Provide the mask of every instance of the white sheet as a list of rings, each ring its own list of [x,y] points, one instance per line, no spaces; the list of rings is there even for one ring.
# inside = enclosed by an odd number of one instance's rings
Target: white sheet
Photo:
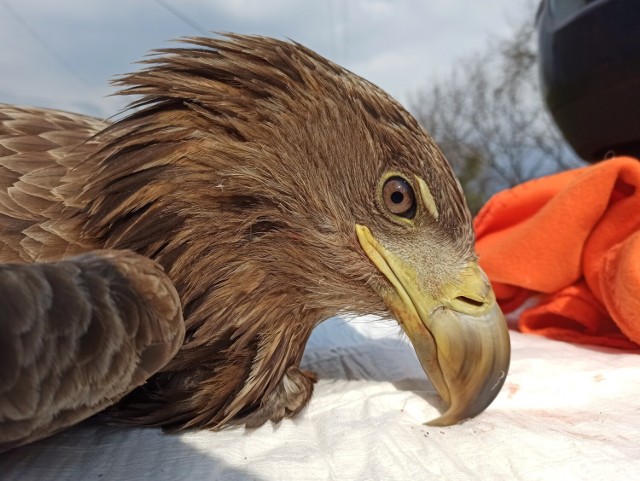
[[[503,391],[484,414],[463,424],[445,428],[433,428],[421,424],[437,416],[437,395],[424,375],[409,344],[389,325],[329,320],[313,333],[303,363],[321,375],[311,403],[297,418],[249,432],[241,428],[217,432],[193,432],[177,435],[163,435],[159,430],[110,427],[87,423],[38,443],[0,455],[0,480],[109,480],[140,479],[159,480],[365,480],[492,479],[552,480],[638,479],[640,469],[640,357],[634,353],[577,346],[512,332],[512,366]]]

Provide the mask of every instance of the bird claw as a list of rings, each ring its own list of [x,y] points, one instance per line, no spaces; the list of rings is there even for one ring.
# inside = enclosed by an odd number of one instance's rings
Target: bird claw
[[[280,382],[272,391],[263,397],[259,408],[248,415],[241,420],[247,428],[257,428],[269,420],[276,423],[287,417],[292,417],[302,410],[309,400],[313,392],[314,384],[317,380],[317,376],[314,372],[301,369],[295,366],[291,366],[287,370]]]

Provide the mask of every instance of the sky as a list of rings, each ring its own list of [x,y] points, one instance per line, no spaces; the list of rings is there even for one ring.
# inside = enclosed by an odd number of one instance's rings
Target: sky
[[[0,102],[56,108],[106,117],[116,114],[127,103],[125,98],[109,96],[116,90],[109,85],[109,78],[137,69],[134,63],[151,50],[168,46],[171,39],[213,32],[230,32],[265,35],[300,42],[381,87],[406,105],[412,95],[435,79],[444,78],[454,65],[471,56],[489,42],[509,34],[511,21],[523,10],[522,1],[504,0],[143,0],[0,0]]]

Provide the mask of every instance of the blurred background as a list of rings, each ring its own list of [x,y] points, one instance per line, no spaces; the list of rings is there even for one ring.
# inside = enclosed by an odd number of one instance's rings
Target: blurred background
[[[107,81],[115,75],[137,69],[134,63],[152,49],[166,47],[170,39],[216,32],[234,32],[294,39],[378,85],[403,103],[435,138],[454,167],[466,191],[470,206],[474,212],[495,192],[534,177],[581,164],[566,145],[545,111],[539,90],[534,29],[537,0],[338,0],[89,0],[0,0],[0,102],[62,109],[106,118],[118,113],[126,104],[126,98],[108,96],[114,92]]]

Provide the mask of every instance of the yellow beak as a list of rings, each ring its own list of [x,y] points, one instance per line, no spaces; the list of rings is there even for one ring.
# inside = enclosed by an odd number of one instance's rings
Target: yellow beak
[[[463,271],[452,276],[452,281],[437,298],[419,287],[416,271],[378,242],[366,226],[356,225],[356,232],[362,248],[377,268],[386,276],[395,289],[382,292],[384,300],[407,334],[413,345],[423,368],[448,407],[442,415],[428,424],[441,426],[454,424],[477,415],[487,408],[498,394],[505,380],[510,360],[510,342],[507,326],[488,279],[476,263],[470,263]]]

